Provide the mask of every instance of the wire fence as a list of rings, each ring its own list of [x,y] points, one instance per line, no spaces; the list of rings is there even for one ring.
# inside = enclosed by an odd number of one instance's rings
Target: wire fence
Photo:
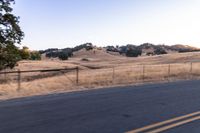
[[[173,64],[169,64],[151,65],[143,65],[125,66],[121,66],[109,68],[100,69],[96,70],[89,70],[81,71],[80,74],[79,80],[79,84],[87,86],[91,85],[92,86],[99,85],[99,86],[103,85],[116,84],[128,84],[152,82],[164,81],[168,81],[168,82],[176,80],[185,79],[191,79],[198,78],[200,75],[200,63],[177,63]]]
[[[78,74],[79,68],[77,67],[75,68],[71,68],[53,69],[33,70],[27,70],[23,71],[18,69],[19,70],[11,71],[6,71],[0,72],[0,84],[5,84],[9,85],[15,84],[17,85],[17,89],[19,90],[24,87],[22,87],[22,83],[26,83],[26,87],[31,86],[31,84],[37,82],[41,85],[38,85],[40,86],[43,84],[49,84],[48,80],[44,80],[47,79],[48,79],[56,77],[62,77],[64,76],[68,81],[66,82],[70,82],[74,84],[78,84]],[[71,76],[71,80],[68,76],[69,75],[74,75],[75,72],[75,76]],[[43,80],[45,81],[43,82],[39,82]],[[50,81],[52,82],[56,82],[56,80],[54,81]],[[36,87],[38,87],[37,86],[33,86]]]
[[[147,65],[122,66],[118,66],[114,67],[97,69],[80,69],[79,67],[71,68],[54,69],[40,70],[30,70],[26,71],[22,70],[18,70],[10,71],[6,70],[0,72],[0,88],[9,89],[15,88],[18,90],[24,89],[29,90],[40,89],[53,90],[71,88],[69,89],[77,88],[73,86],[94,87],[112,85],[125,84],[144,83],[149,82],[168,81],[168,82],[180,79],[195,79],[200,77],[200,63],[176,63],[174,64]]]

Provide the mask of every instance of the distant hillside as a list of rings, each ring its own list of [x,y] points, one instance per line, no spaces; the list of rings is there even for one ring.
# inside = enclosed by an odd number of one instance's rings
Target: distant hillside
[[[48,58],[58,58],[62,60],[67,60],[68,58],[73,56],[73,53],[81,50],[84,49],[88,50],[88,51],[93,49],[95,47],[91,44],[93,43],[84,43],[86,44],[79,45],[73,48],[67,48],[61,49],[55,48],[51,48],[44,50],[40,50],[40,52],[39,50],[40,54],[44,55]]]
[[[120,56],[118,53],[119,56],[115,55],[113,55],[113,54],[106,51],[106,49],[102,48],[101,49],[95,48],[91,50],[82,49],[73,53],[73,58],[77,58],[91,60],[105,60],[103,61],[108,60],[112,60],[116,58],[120,58],[118,57]]]
[[[178,45],[172,45],[171,48],[180,52],[188,52],[186,51],[190,52],[195,51],[199,51],[199,49],[195,47],[193,47],[186,45],[176,44]]]
[[[107,47],[107,51],[118,52],[127,56],[134,57],[140,56],[141,55],[145,56],[146,55],[158,55],[163,54],[174,53],[191,52],[200,51],[200,49],[186,45],[183,45],[179,44],[170,46],[166,45],[156,45],[149,43],[145,43],[138,46],[130,44],[129,44],[125,46],[118,47],[110,46]]]
[[[118,55],[123,55],[129,57],[145,56],[156,55],[172,53],[192,52],[199,51],[200,51],[200,49],[186,45],[183,45],[179,44],[170,46],[166,45],[156,45],[149,43],[145,43],[138,46],[136,45],[128,44],[124,46],[113,46],[111,45],[103,48],[103,51],[98,50],[99,48],[95,46],[91,43],[86,43],[73,47],[75,48],[63,48],[65,49],[52,48],[45,50],[41,50],[40,53],[44,55],[48,58],[53,58],[68,59],[68,57],[76,57],[89,58],[91,57],[96,58],[100,56],[102,57],[103,56],[113,58]],[[94,53],[96,50],[96,54]]]
[[[170,46],[166,45],[156,45],[148,43],[145,43],[143,44],[137,47],[139,47],[139,48],[144,50],[151,49],[155,50],[157,49],[161,49],[166,51],[166,52],[170,51],[179,52],[188,52],[199,51],[200,49],[195,47],[192,47],[187,45],[183,45],[179,44]]]

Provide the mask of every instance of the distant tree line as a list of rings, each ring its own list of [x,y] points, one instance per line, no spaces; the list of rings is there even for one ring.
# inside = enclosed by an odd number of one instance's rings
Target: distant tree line
[[[109,46],[105,47],[108,52],[119,52],[119,53],[127,56],[128,57],[137,57],[142,55],[143,51],[143,50],[148,49],[152,49],[152,52],[147,52],[146,55],[156,55],[167,54],[169,50],[170,51],[175,51],[180,53],[187,52],[193,52],[200,51],[200,49],[192,48],[194,47],[189,47],[182,45],[175,45],[171,46],[163,45],[156,45],[149,43],[144,43],[138,46],[130,44],[128,44],[125,46],[119,46],[121,47],[117,46],[116,47],[114,46]]]
[[[20,60],[41,60],[41,54],[37,51],[30,51],[29,48],[24,46],[22,49],[19,49],[19,54]]]
[[[170,46],[164,45],[156,45],[149,43],[144,43],[138,46],[130,44],[128,44],[124,46],[114,46],[110,45],[106,47],[103,47],[109,52],[117,52],[128,57],[137,57],[142,55],[144,49],[151,49],[154,51],[150,52],[148,52],[144,53],[148,56],[151,55],[156,55],[167,54],[169,50],[174,51],[176,51],[181,53],[184,52],[190,52],[199,51],[199,49],[193,49],[189,47],[184,47],[184,45],[177,46],[177,45]],[[44,54],[49,58],[58,58],[62,60],[68,60],[68,58],[72,57],[74,52],[81,50],[81,49],[92,50],[94,47],[92,43],[85,43],[80,45],[73,47],[75,48],[63,48],[65,49],[52,48],[44,50],[40,50],[39,52],[40,54]]]
[[[92,43],[84,43],[86,44],[82,44],[77,46],[73,48],[66,48],[62,49],[52,48],[45,50],[38,51],[41,53],[39,54],[44,54],[45,52],[46,56],[46,57],[51,58],[59,58],[61,60],[68,60],[68,58],[73,56],[73,52],[75,52],[81,50],[81,49],[92,50],[94,46],[93,45]]]

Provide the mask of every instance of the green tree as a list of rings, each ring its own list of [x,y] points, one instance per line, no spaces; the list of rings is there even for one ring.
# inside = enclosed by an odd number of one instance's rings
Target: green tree
[[[18,48],[12,44],[6,44],[8,45],[4,48],[0,48],[1,49],[0,56],[0,70],[7,68],[12,68],[16,65],[17,61],[19,61],[21,59]]]
[[[138,48],[129,48],[126,53],[126,56],[129,57],[137,57],[141,55],[142,54],[142,50]]]
[[[38,51],[34,51],[30,53],[30,59],[33,60],[41,60],[41,55]]]
[[[24,46],[20,51],[20,53],[21,59],[28,60],[30,57],[30,53],[29,48]]]
[[[167,53],[164,49],[160,48],[157,48],[154,52],[156,55],[167,54]]]
[[[68,56],[69,58],[68,53],[64,52],[60,52],[58,56],[59,59],[62,60],[68,60]]]
[[[19,25],[19,17],[17,17],[13,14],[12,13],[13,10],[11,6],[14,4],[14,0],[0,0],[0,70],[9,67],[9,68],[13,68],[18,60],[20,59],[18,49],[14,44],[18,43],[19,44],[23,38],[24,34],[21,29]]]

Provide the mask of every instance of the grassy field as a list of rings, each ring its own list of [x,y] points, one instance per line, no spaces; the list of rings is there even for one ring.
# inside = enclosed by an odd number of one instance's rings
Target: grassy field
[[[135,58],[130,58],[126,57],[116,54],[112,53],[108,53],[103,50],[88,51],[82,50],[74,54],[74,57],[69,59],[68,61],[63,61],[47,59],[40,61],[21,61],[15,68],[15,70],[32,70],[43,69],[66,68],[72,68],[78,66],[80,70],[78,78],[79,80],[78,84],[76,84],[76,71],[72,71],[67,73],[62,73],[58,72],[50,73],[49,72],[43,73],[38,72],[25,74],[21,75],[22,79],[21,86],[20,90],[17,89],[17,74],[8,74],[0,75],[0,80],[5,82],[0,83],[0,99],[7,99],[11,98],[45,94],[56,93],[99,88],[107,86],[111,86],[133,84],[140,84],[146,82],[155,82],[172,81],[182,79],[186,79],[197,78],[200,74],[200,53],[184,53],[180,54],[176,53],[172,54],[155,56],[147,56]]]

